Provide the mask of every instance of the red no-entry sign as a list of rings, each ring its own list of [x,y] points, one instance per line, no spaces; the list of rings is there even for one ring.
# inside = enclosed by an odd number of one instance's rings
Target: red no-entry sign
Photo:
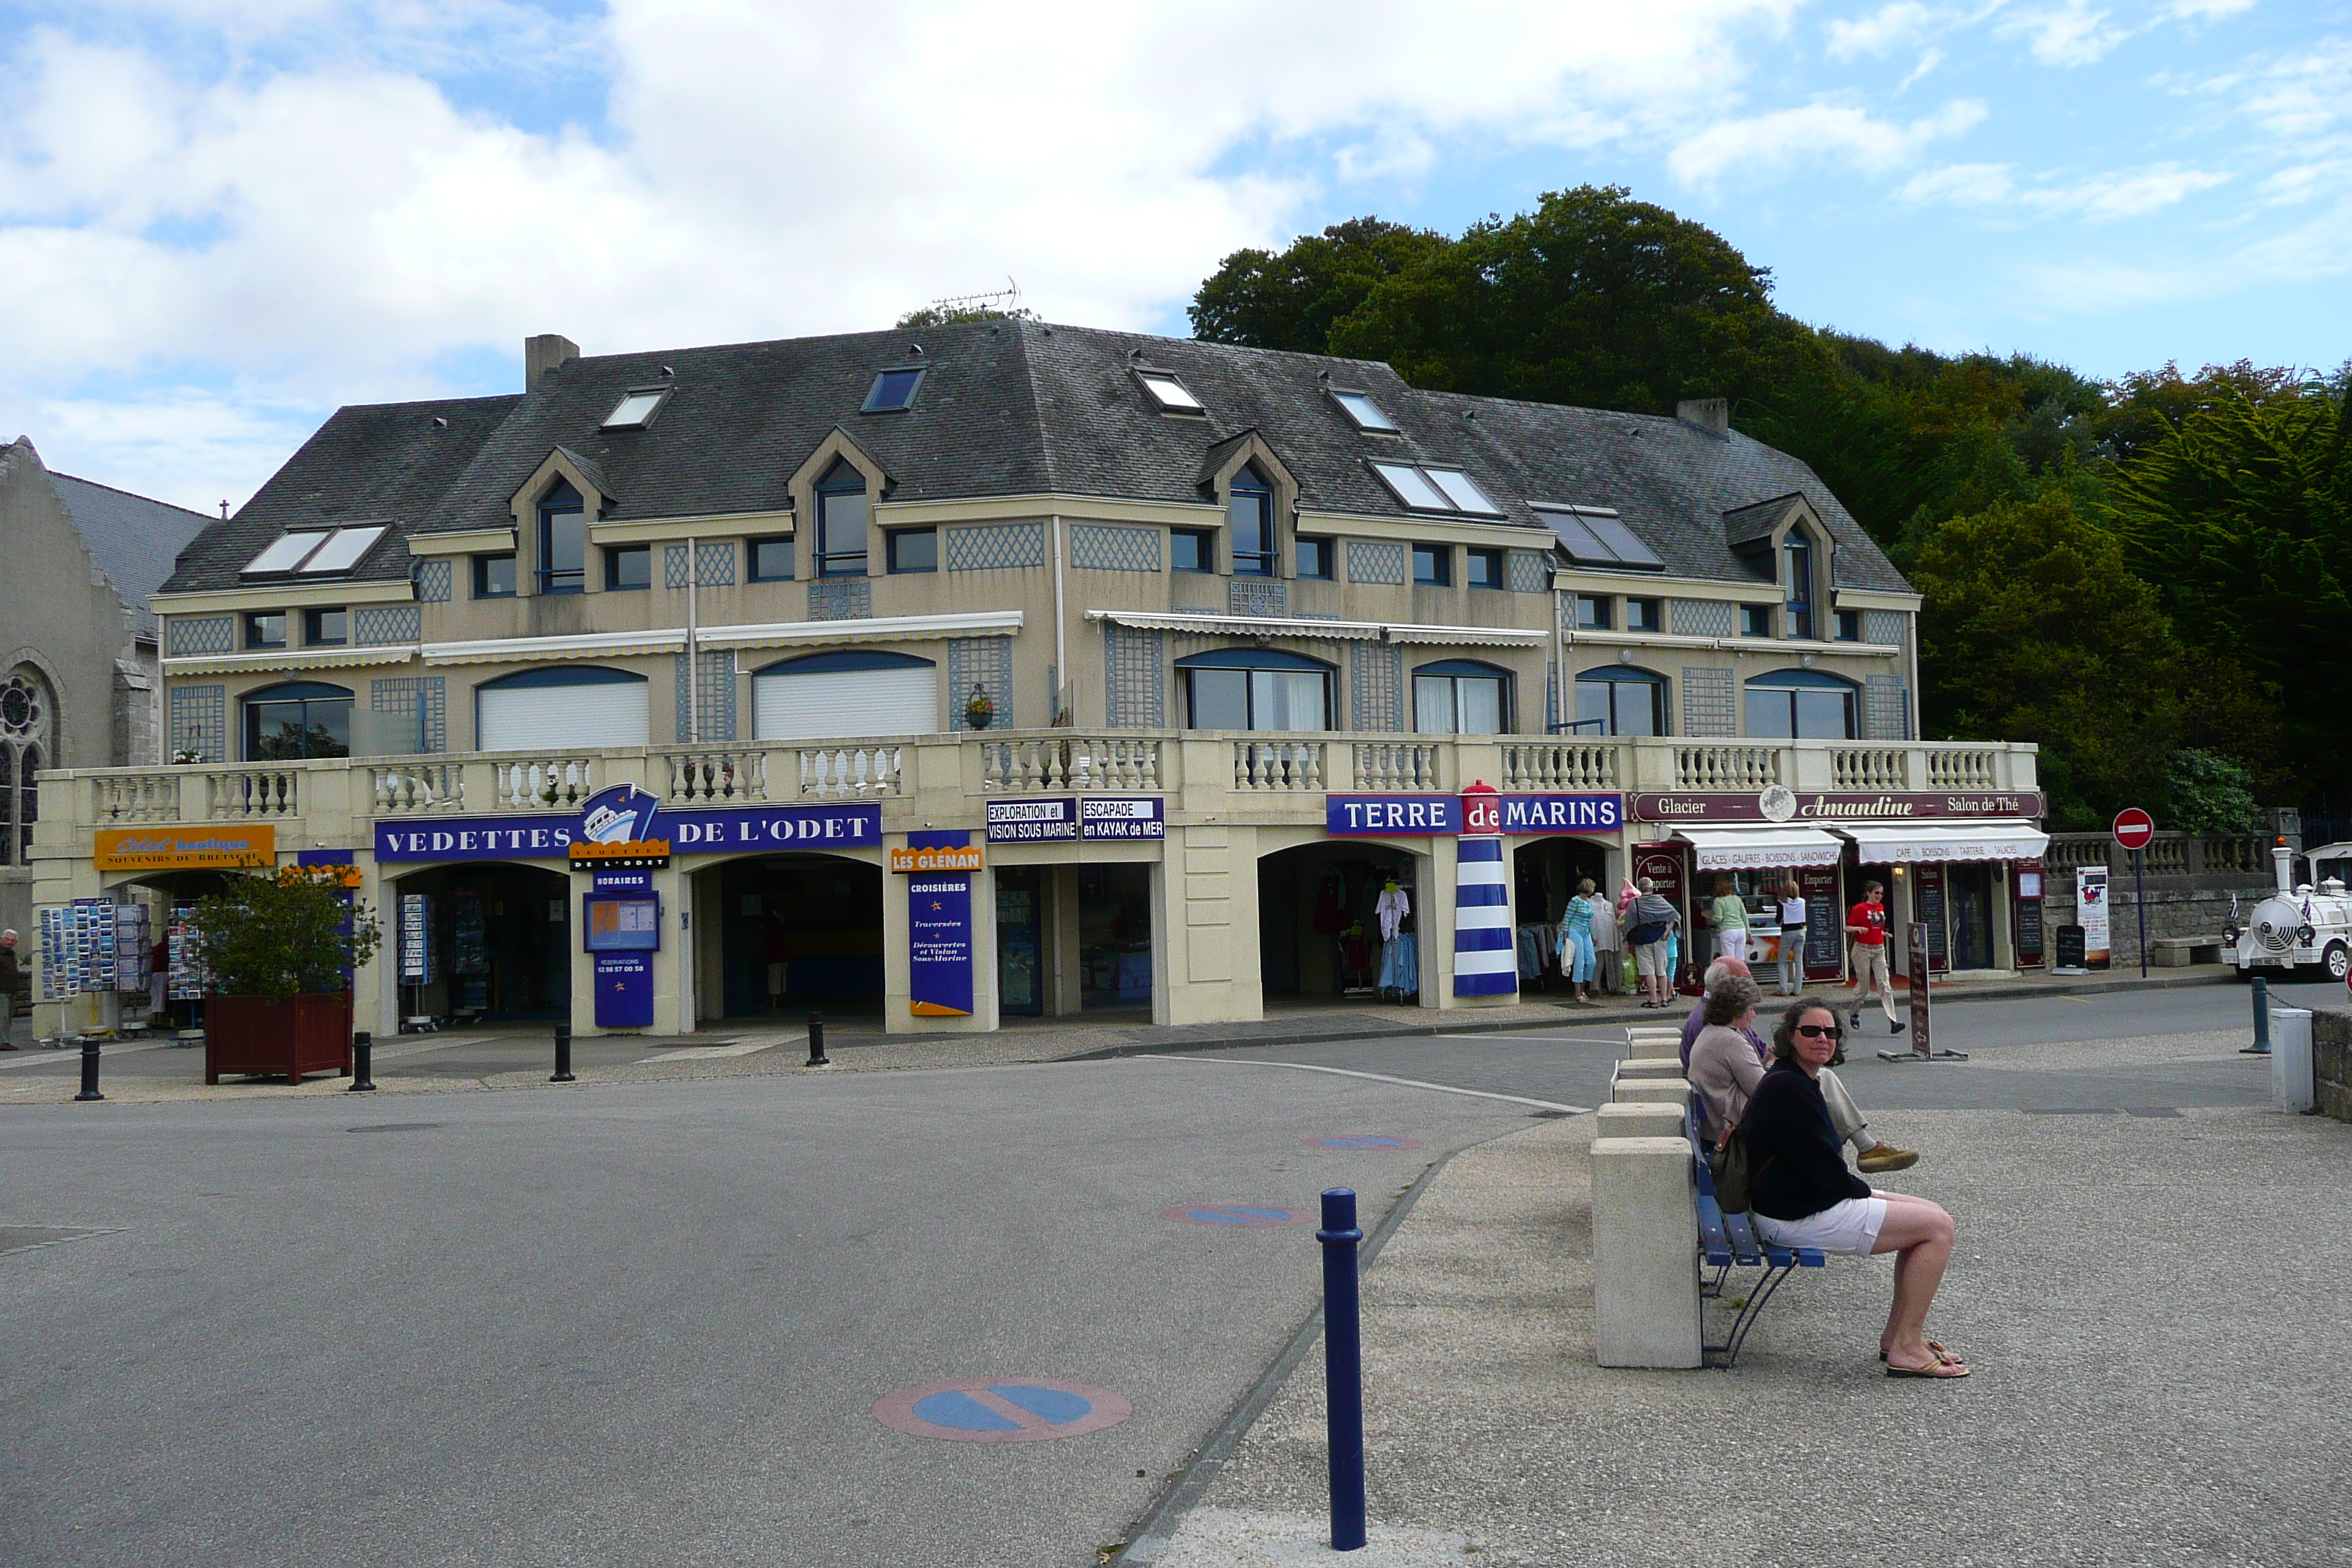
[[[2135,807],[2125,809],[2116,816],[2112,825],[2112,835],[2117,844],[2125,849],[2142,850],[2151,842],[2157,828],[2152,816],[2144,809]]]

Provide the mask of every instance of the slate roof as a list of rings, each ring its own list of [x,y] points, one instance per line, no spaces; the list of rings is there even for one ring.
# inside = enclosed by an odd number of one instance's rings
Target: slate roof
[[[132,609],[139,630],[152,632],[154,619],[146,607],[148,595],[158,590],[171,574],[176,554],[207,527],[218,521],[203,513],[50,470],[47,476],[78,532],[115,590]]]
[[[1046,492],[1153,501],[1201,501],[1211,451],[1254,429],[1296,477],[1307,510],[1412,517],[1368,466],[1376,458],[1460,466],[1539,545],[1552,536],[1531,501],[1612,506],[1675,575],[1753,580],[1726,541],[1725,513],[1801,491],[1836,537],[1839,584],[1904,591],[1903,579],[1809,467],[1736,432],[1722,436],[1668,418],[1413,390],[1386,364],[1027,321],[999,321],[574,359],[546,374],[527,395],[341,409],[233,521],[210,528],[168,586],[177,592],[235,587],[241,565],[284,530],[366,520],[396,524],[352,576],[394,579],[406,571],[403,533],[498,527],[509,520],[512,495],[559,446],[601,479],[610,521],[784,510],[790,478],[837,426],[885,470],[888,500],[975,498]],[[927,372],[911,406],[900,413],[859,412],[877,371],[905,364]],[[1207,417],[1164,415],[1133,374],[1144,367],[1173,373],[1207,408]],[[1360,433],[1328,394],[1335,387],[1369,393],[1400,427],[1394,437]],[[604,431],[601,422],[630,389],[674,388],[646,427]]]

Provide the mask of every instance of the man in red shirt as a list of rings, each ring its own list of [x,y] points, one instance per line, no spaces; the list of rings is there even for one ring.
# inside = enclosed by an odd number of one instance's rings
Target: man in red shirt
[[[1882,884],[1874,880],[1865,884],[1864,900],[1851,907],[1844,926],[1852,944],[1853,987],[1849,1012],[1849,1027],[1859,1030],[1860,1010],[1874,984],[1893,1035],[1901,1035],[1906,1026],[1898,1018],[1892,989],[1886,943],[1887,919]]]

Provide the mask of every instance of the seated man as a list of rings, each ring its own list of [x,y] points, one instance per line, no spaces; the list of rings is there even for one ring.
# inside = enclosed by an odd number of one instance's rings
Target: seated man
[[[1741,1107],[1763,1075],[1770,1053],[1765,1042],[1754,1030],[1752,1014],[1761,996],[1744,961],[1718,959],[1706,972],[1707,993],[1693,1011],[1682,1032],[1682,1062],[1696,1087],[1700,1069],[1694,1065],[1694,1048],[1707,1024],[1717,989],[1729,978],[1747,982],[1753,997],[1741,996],[1747,1006],[1731,1008],[1722,1022],[1727,1028],[1745,1012],[1748,1020],[1736,1030],[1753,1049],[1752,1064],[1727,1052],[1713,1052],[1704,1069],[1711,1079],[1721,1075],[1736,1087]],[[1855,1147],[1857,1168],[1869,1174],[1904,1170],[1917,1163],[1919,1153],[1888,1145],[1868,1132],[1862,1113],[1832,1069],[1823,1068],[1817,1081],[1841,1139]],[[1717,1130],[1717,1136],[1737,1121],[1737,1110]],[[1708,1120],[1714,1122],[1717,1107],[1707,1104]],[[1709,1098],[1702,1088],[1702,1101]]]

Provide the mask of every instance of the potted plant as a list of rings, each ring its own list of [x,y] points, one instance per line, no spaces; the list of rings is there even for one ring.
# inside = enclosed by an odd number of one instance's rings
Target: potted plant
[[[348,975],[374,954],[382,936],[372,911],[344,900],[342,868],[292,868],[234,879],[226,889],[198,902],[194,914],[198,961],[208,976],[205,1007],[205,1083],[216,1084],[223,1073],[280,1075],[295,1084],[309,1071],[351,1072],[352,1003]]]
[[[982,684],[975,682],[965,710],[965,716],[969,728],[974,731],[986,731],[993,720],[994,705]]]

